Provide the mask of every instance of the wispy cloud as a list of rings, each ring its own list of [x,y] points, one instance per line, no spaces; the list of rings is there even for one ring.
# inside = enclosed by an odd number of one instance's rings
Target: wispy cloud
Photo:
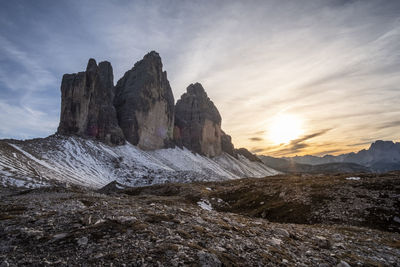
[[[268,147],[260,148],[256,148],[252,149],[253,154],[254,153],[259,153],[268,154],[276,156],[292,155],[301,153],[305,150],[304,149],[309,147],[313,145],[307,142],[314,138],[321,136],[325,134],[332,129],[325,129],[314,133],[303,136],[297,139],[291,141],[287,144],[281,144],[277,146]]]
[[[301,141],[294,141],[288,153],[319,153],[326,151],[363,148],[363,139],[398,139],[400,107],[400,1],[277,1],[149,1],[38,1],[3,2],[0,11],[0,97],[4,103],[23,112],[29,109],[42,112],[53,122],[58,120],[60,95],[59,86],[63,73],[83,70],[89,57],[112,61],[116,80],[149,50],[160,51],[176,100],[183,93],[187,85],[193,82],[201,82],[221,112],[223,129],[232,136],[236,146],[259,149],[274,147],[266,134],[275,116],[283,112],[295,115],[303,119],[306,134],[319,132],[319,129],[333,129],[317,137]],[[27,123],[25,128],[9,126],[8,134],[19,132],[29,136],[36,135]],[[54,126],[46,129],[49,135],[56,130]],[[348,144],[361,144],[349,148]]]
[[[252,137],[248,139],[254,142],[258,142],[263,141],[263,138],[257,137]]]

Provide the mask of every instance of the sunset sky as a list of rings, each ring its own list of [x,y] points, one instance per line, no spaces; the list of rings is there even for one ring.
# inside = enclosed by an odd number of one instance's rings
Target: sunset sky
[[[231,135],[236,147],[246,147],[255,153],[276,156],[338,154],[367,148],[375,140],[400,140],[400,0],[352,1],[340,0],[280,1],[97,1],[42,1],[0,0],[0,138],[24,138],[44,137],[55,132],[59,122],[61,77],[65,73],[83,71],[90,56],[98,61],[109,60],[113,65],[115,82],[150,50],[160,52],[176,101],[190,83],[200,82],[221,113],[223,130]]]

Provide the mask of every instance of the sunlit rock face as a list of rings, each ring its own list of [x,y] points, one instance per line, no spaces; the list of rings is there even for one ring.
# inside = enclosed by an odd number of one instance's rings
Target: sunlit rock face
[[[174,110],[174,99],[166,72],[162,70],[162,64],[161,59],[158,53],[153,51],[145,55],[141,61],[137,62],[131,70],[127,71],[123,77],[118,82],[115,88],[115,95],[114,104],[117,111],[118,122],[127,140],[140,148],[149,150],[158,149],[171,146],[173,142]]]
[[[65,135],[76,135],[86,137],[94,138],[109,144],[119,145],[124,143],[125,139],[122,131],[118,124],[116,113],[113,103],[113,71],[110,62],[101,62],[98,66],[94,59],[90,59],[88,63],[86,71],[73,74],[65,74],[62,79],[61,90],[62,97],[60,122],[57,133]]]
[[[200,83],[188,85],[187,90],[176,103],[175,110],[175,121],[174,138],[177,144],[198,153],[209,157],[213,157],[222,154],[221,138],[222,134],[221,125],[221,117],[217,109],[213,103],[208,97],[204,89]]]

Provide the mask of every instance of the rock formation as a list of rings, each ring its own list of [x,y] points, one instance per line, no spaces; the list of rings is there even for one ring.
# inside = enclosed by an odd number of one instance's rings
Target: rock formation
[[[118,82],[115,88],[115,95],[114,104],[117,111],[118,122],[127,140],[131,143],[143,149],[159,149],[172,145],[173,139],[174,113],[174,99],[171,88],[167,79],[167,73],[162,70],[162,64],[161,59],[158,53],[153,51],[144,56],[143,60],[137,62],[131,70],[127,71],[123,77]]]
[[[240,149],[235,149],[235,153],[238,154],[239,154],[247,158],[248,160],[256,162],[262,162],[261,159],[260,159],[254,154],[253,154],[245,148],[238,148]]]
[[[209,157],[213,157],[221,154],[222,152],[221,138],[222,134],[221,125],[221,117],[217,109],[213,103],[208,97],[204,89],[200,83],[188,85],[187,90],[176,103],[175,110],[175,120],[174,137],[177,145],[184,146],[195,152]]]
[[[101,62],[98,66],[94,59],[90,59],[88,63],[86,71],[73,74],[65,74],[62,79],[61,90],[62,97],[60,122],[57,133],[67,135],[75,135],[94,138],[109,144],[114,144],[116,145],[123,144],[125,140],[122,131],[118,125],[115,109],[113,105],[113,73],[111,64],[108,62]]]
[[[221,147],[222,151],[236,158],[238,158],[237,153],[232,142],[231,137],[231,136],[226,134],[226,133],[222,131],[221,142]]]
[[[93,58],[89,60],[86,71],[73,74],[64,74],[61,87],[62,99],[61,118],[57,133],[65,135],[75,135],[94,138],[109,144],[120,145],[126,140],[142,149],[152,150],[170,147],[174,145],[183,146],[194,152],[210,157],[217,156],[225,152],[236,158],[238,153],[232,144],[231,137],[221,130],[221,117],[218,110],[208,96],[200,83],[191,84],[175,105],[171,88],[159,54],[153,51],[144,56],[142,60],[136,63],[132,69],[126,72],[114,88],[113,81],[113,71],[110,62],[101,62],[98,66]]]

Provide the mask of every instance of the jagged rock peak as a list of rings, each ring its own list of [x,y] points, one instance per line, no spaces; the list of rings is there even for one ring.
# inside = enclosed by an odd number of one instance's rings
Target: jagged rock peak
[[[91,58],[90,58],[87,65],[86,72],[97,72],[98,68],[98,66],[95,59]]]
[[[112,144],[116,145],[123,144],[125,141],[122,131],[118,125],[115,109],[113,105],[113,71],[110,62],[102,62],[98,65],[94,59],[89,59],[87,66],[86,71],[72,74],[64,74],[61,86],[61,97],[62,97],[60,122],[57,133],[64,135],[77,135],[83,137],[95,138],[108,144]]]
[[[217,156],[222,153],[221,142],[222,131],[221,128],[221,117],[218,110],[213,103],[207,96],[204,89],[200,83],[188,85],[187,92],[182,95],[175,105],[175,120],[174,137],[175,141],[179,146],[183,146],[197,153],[211,157]]]
[[[392,142],[394,141],[389,141],[377,140],[371,144],[369,150],[373,151],[384,150],[388,150],[396,147],[396,143]]]
[[[177,107],[180,108],[180,105],[178,105],[178,102],[188,103],[192,103],[197,106],[192,107],[196,112],[192,115],[198,116],[200,115],[205,117],[200,119],[208,119],[215,123],[220,125],[222,120],[221,116],[218,110],[214,104],[207,95],[206,91],[200,83],[193,83],[195,84],[190,84],[187,88],[185,93],[181,96],[181,98],[177,103]]]
[[[200,83],[193,83],[195,84],[190,84],[187,88],[187,93],[191,95],[195,95],[201,97],[207,97],[207,93],[205,91],[203,87]]]
[[[162,65],[161,58],[157,52],[153,51],[144,56],[142,60],[136,63],[132,69],[126,72],[122,78],[117,83],[115,90],[115,97],[114,104],[116,108],[119,124],[122,129],[127,140],[131,143],[138,146],[143,149],[158,149],[171,146],[173,142],[174,108],[174,99],[166,72],[162,70]]]

